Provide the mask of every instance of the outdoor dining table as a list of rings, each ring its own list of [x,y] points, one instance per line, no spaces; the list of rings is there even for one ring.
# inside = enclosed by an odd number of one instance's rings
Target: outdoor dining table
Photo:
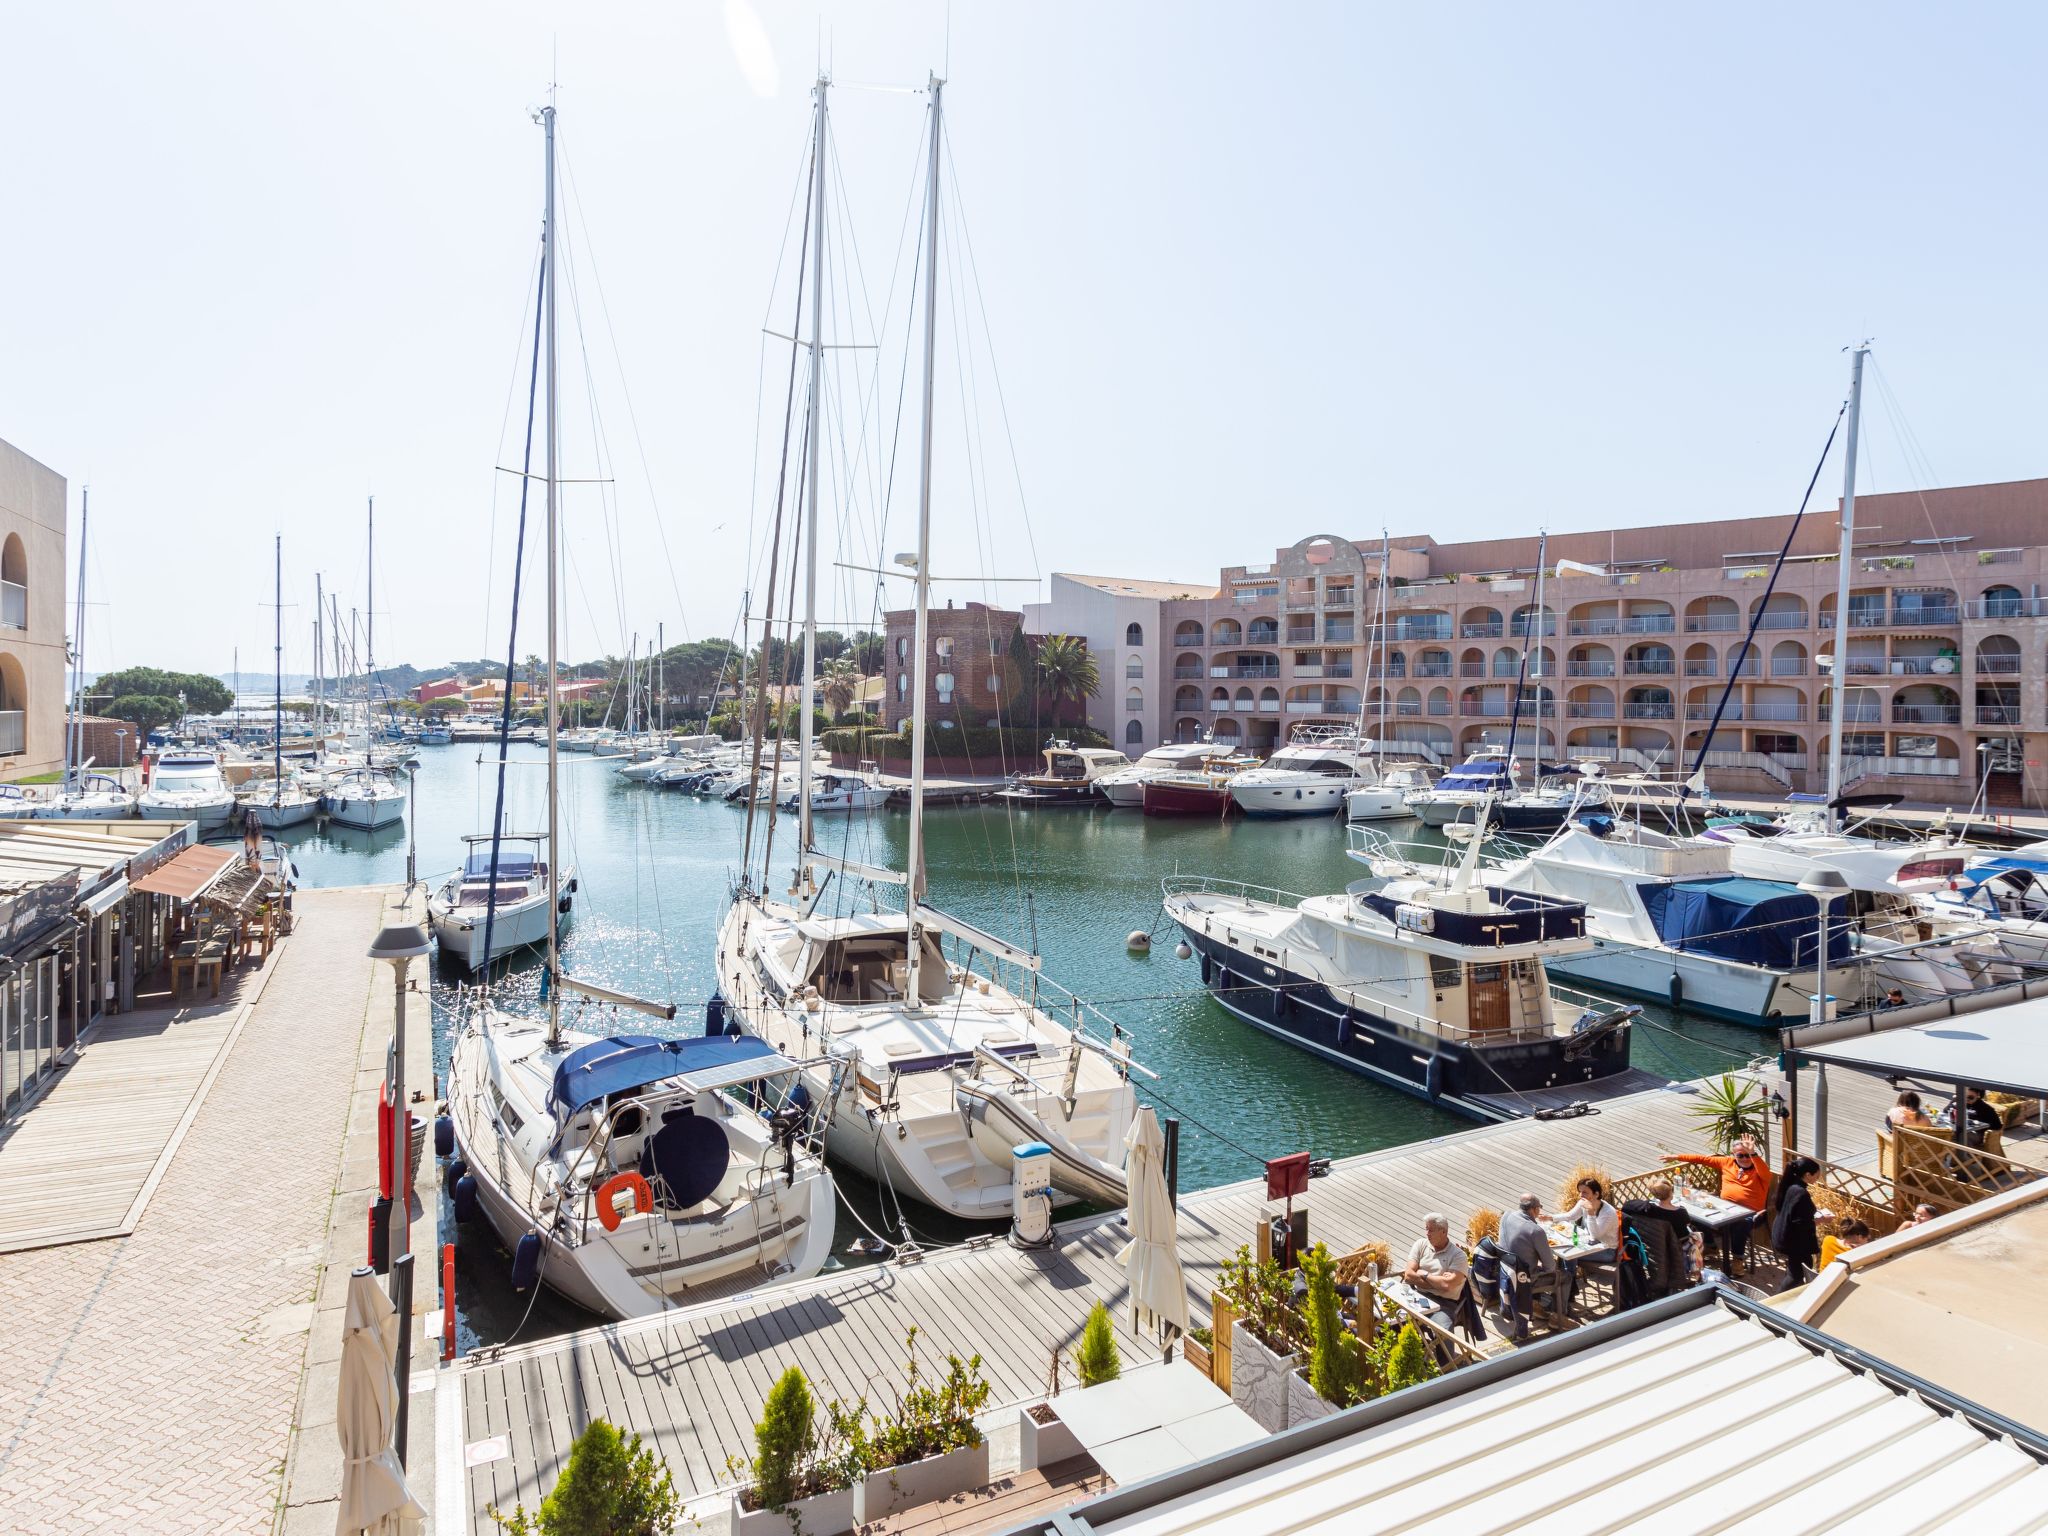
[[[1754,1219],[1759,1213],[1748,1207],[1702,1190],[1688,1187],[1676,1193],[1677,1202],[1698,1225],[1716,1232],[1742,1221]]]

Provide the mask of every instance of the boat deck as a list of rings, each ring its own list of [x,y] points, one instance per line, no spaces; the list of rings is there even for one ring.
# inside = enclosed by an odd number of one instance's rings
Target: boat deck
[[[575,1435],[597,1415],[642,1434],[692,1501],[733,1484],[726,1459],[750,1453],[753,1420],[774,1378],[791,1363],[802,1367],[820,1398],[889,1397],[901,1381],[905,1335],[916,1326],[921,1361],[980,1354],[994,1414],[1043,1396],[1058,1352],[1063,1377],[1090,1305],[1100,1298],[1116,1313],[1120,1347],[1127,1366],[1158,1358],[1155,1339],[1133,1330],[1118,1253],[1127,1241],[1119,1212],[1064,1223],[1051,1250],[1026,1253],[997,1237],[935,1253],[920,1262],[847,1269],[676,1312],[466,1357],[452,1366],[434,1396],[452,1420],[441,1427],[445,1497],[467,1504],[442,1511],[450,1532],[459,1513],[475,1536],[494,1536],[488,1508],[533,1507],[558,1476]],[[1341,1253],[1375,1239],[1405,1250],[1428,1211],[1445,1211],[1458,1231],[1474,1209],[1502,1209],[1526,1188],[1552,1198],[1566,1173],[1585,1162],[1619,1177],[1656,1166],[1666,1154],[1700,1148],[1691,1087],[1675,1085],[1610,1103],[1584,1117],[1493,1125],[1343,1160],[1302,1199],[1311,1236]],[[1266,1205],[1262,1178],[1183,1197],[1178,1242],[1196,1315],[1204,1319],[1219,1267],[1251,1234]],[[1850,1163],[1875,1159],[1875,1127],[1893,1095],[1881,1080],[1838,1074],[1830,1087],[1835,1157]],[[1811,1072],[1800,1082],[1801,1124],[1811,1124]],[[1758,1076],[1767,1089],[1783,1086],[1773,1071]]]

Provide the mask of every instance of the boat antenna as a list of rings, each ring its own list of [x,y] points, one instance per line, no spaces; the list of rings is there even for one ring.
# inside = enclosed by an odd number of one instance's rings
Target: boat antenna
[[[556,113],[550,88],[550,104],[541,109],[546,154],[543,271],[543,302],[546,351],[546,497],[547,593],[546,614],[547,848],[551,881],[560,867],[558,774],[559,752],[558,636],[557,631],[559,506],[558,467],[559,433],[556,280],[556,243],[558,236],[555,201],[556,165],[555,142]],[[547,1044],[550,1051],[561,1048],[559,969],[559,903],[551,893],[548,905],[547,960]]]
[[[916,913],[926,888],[924,864],[924,805],[930,579],[929,575],[936,321],[936,275],[939,235],[943,80],[930,75],[930,145],[927,183],[921,449],[917,544],[914,573],[915,605],[911,773],[905,900],[907,947],[906,1001],[914,1008],[921,994],[919,977],[921,946]]]
[[[1843,752],[1844,686],[1847,675],[1846,644],[1854,533],[1854,509],[1863,371],[1870,344],[1867,339],[1852,348],[1852,374],[1847,413],[1844,477],[1840,522],[1834,661],[1831,694],[1833,705],[1829,747],[1826,820],[1828,831],[1839,831]]]
[[[818,565],[822,351],[822,305],[825,250],[825,201],[829,78],[821,71],[814,90],[813,192],[810,349],[806,433],[806,502],[804,527],[805,597],[802,670],[797,700],[800,717],[796,894],[801,900],[808,882],[807,856],[812,844],[814,716],[810,697],[817,666],[817,581]]]
[[[1380,705],[1378,726],[1373,735],[1372,761],[1377,769],[1383,762],[1383,738],[1386,731],[1386,712],[1389,681],[1387,673],[1388,639],[1386,632],[1387,625],[1389,566],[1390,552],[1387,530],[1383,525],[1382,548],[1375,619],[1373,628],[1380,654]],[[1365,730],[1365,694],[1361,693],[1359,730],[1362,736]],[[1369,687],[1372,677],[1370,645],[1367,652],[1366,681]]]

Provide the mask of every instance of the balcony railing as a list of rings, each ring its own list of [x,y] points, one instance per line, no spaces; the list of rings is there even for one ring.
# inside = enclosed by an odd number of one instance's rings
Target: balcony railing
[[[0,581],[0,626],[26,631],[27,625],[27,590],[24,585],[8,581]]]
[[[1894,723],[1915,724],[1951,725],[1960,723],[1961,709],[1959,705],[1901,703],[1895,702],[1892,707],[1892,719]]]
[[[1671,720],[1675,718],[1675,706],[1670,703],[1628,703],[1623,706],[1623,718],[1645,720]]]
[[[1741,615],[1737,613],[1708,613],[1710,614],[1688,616],[1683,623],[1687,633],[1715,632],[1733,632],[1743,627]]]
[[[1400,619],[1388,627],[1388,638],[1393,641],[1448,640],[1452,638],[1452,627],[1447,619],[1428,620],[1410,619]]]
[[[26,751],[25,710],[0,711],[0,755],[20,755]]]
[[[1452,705],[1449,699],[1433,698],[1428,701],[1427,710],[1430,715],[1449,716],[1452,712]]]
[[[1453,675],[1453,664],[1448,662],[1418,663],[1413,670],[1413,676],[1420,678],[1447,678]]]
[[[1212,666],[1209,675],[1213,678],[1241,679],[1250,678],[1277,678],[1280,674],[1280,668],[1277,662],[1239,666]]]
[[[1566,675],[1572,677],[1613,677],[1616,672],[1615,664],[1611,661],[1587,661],[1583,662],[1566,662]]]
[[[1355,626],[1348,624],[1325,624],[1323,637],[1324,643],[1349,643],[1355,640],[1356,636]]]
[[[1127,713],[1142,713],[1146,707],[1142,698],[1126,698],[1126,705]]]
[[[1960,623],[1960,610],[1954,605],[1896,606],[1893,611],[1892,622],[1894,626],[1952,626]]]
[[[1205,645],[1205,637],[1200,633],[1190,634],[1177,634],[1174,638],[1174,646],[1179,647],[1199,647]]]
[[[1719,675],[1717,662],[1713,660],[1689,660],[1684,663],[1683,676],[1690,677],[1712,678]]]
[[[1884,719],[1882,710],[1874,703],[1864,701],[1852,704],[1840,718],[1843,724],[1882,724]],[[1817,708],[1816,719],[1824,723],[1834,723],[1836,717],[1831,703]]]
[[[1809,622],[1807,614],[1803,611],[1770,610],[1762,613],[1757,628],[1762,630],[1806,629]]]
[[[1247,630],[1243,643],[1250,646],[1273,645],[1279,642],[1279,631],[1277,627],[1255,627]]]
[[[1285,635],[1285,643],[1292,646],[1314,645],[1318,643],[1316,632],[1312,627],[1305,629],[1288,629]]]
[[[1503,625],[1499,622],[1487,623],[1465,623],[1458,628],[1460,637],[1466,639],[1493,639],[1502,638],[1504,631]]]
[[[2036,618],[2048,616],[2048,599],[2019,597],[1968,599],[1962,607],[1969,618],[1996,620],[2020,618]]]
[[[1769,666],[1770,675],[1774,677],[1802,677],[1808,675],[1809,668],[1808,663],[1803,657],[1796,659],[1773,659]]]
[[[1886,670],[1886,661],[1880,657],[1876,658],[1851,656],[1846,659],[1842,666],[1843,675],[1848,676],[1871,675],[1882,675]]]
[[[2015,704],[1981,704],[1976,707],[1976,721],[1977,725],[2000,726],[2016,726],[2020,724],[2020,707]]]
[[[1668,659],[1637,659],[1627,660],[1624,664],[1625,675],[1671,675],[1675,669],[1675,661]]]
[[[1567,633],[1574,636],[1668,633],[1674,630],[1674,617],[1668,614],[1620,617],[1604,617],[1569,621]]]
[[[1512,634],[1521,639],[1539,633],[1546,636],[1554,636],[1558,633],[1557,618],[1553,615],[1543,619],[1539,627],[1538,621],[1532,617],[1518,617],[1511,622],[1510,629]]]
[[[1771,721],[1803,721],[1807,718],[1804,703],[1754,703],[1744,704],[1732,700],[1721,718],[1727,720]],[[1715,706],[1711,703],[1693,703],[1686,706],[1686,719],[1691,720],[1711,720],[1715,715]]]
[[[1615,718],[1615,706],[1611,701],[1603,702],[1568,702],[1566,708],[1566,717],[1573,719],[1589,719],[1610,720]]]
[[[1851,607],[1848,616],[1848,628],[1877,628],[1886,626],[1886,615],[1883,608],[1859,608]],[[1836,629],[1837,615],[1831,611],[1819,614],[1818,627],[1822,629]]]
[[[2017,675],[2021,670],[2021,658],[2018,654],[1988,653],[1979,651],[1975,661],[1975,669],[1978,674]]]

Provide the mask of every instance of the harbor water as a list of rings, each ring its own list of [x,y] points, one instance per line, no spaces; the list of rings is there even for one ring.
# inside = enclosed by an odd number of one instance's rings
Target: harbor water
[[[1105,809],[1016,810],[989,802],[931,809],[926,820],[930,899],[959,917],[1043,954],[1045,975],[1116,1021],[1134,1041],[1134,1058],[1159,1076],[1140,1080],[1140,1096],[1182,1122],[1181,1187],[1198,1189],[1254,1176],[1263,1159],[1297,1151],[1341,1157],[1458,1131],[1470,1121],[1315,1059],[1238,1021],[1203,992],[1196,963],[1175,958],[1176,933],[1160,912],[1161,879],[1204,874],[1308,895],[1336,890],[1362,877],[1337,819],[1165,820]],[[564,932],[565,967],[579,977],[678,1006],[671,1027],[637,1014],[580,1018],[576,1027],[606,1031],[699,1033],[714,986],[713,937],[742,864],[745,809],[621,780],[611,761],[564,753],[561,771],[564,856],[579,884]],[[460,863],[463,835],[490,827],[496,764],[472,745],[422,749],[414,787],[419,878],[436,884]],[[596,1321],[556,1297],[513,1294],[504,1253],[480,1221],[459,1234],[458,1309],[463,1347],[543,1336]],[[1738,1066],[1774,1044],[1764,1032],[1649,1008],[1634,1039],[1634,1064],[1679,1079]],[[397,825],[372,835],[336,828],[288,833],[303,884],[330,886],[404,881],[409,833]],[[848,1263],[865,1224],[898,1236],[900,1219],[926,1244],[957,1240],[972,1231],[911,1205],[899,1215],[884,1193],[842,1173],[838,1248]],[[819,846],[866,862],[902,865],[909,820],[901,811],[820,821]],[[535,832],[544,826],[544,750],[516,743],[506,777],[506,831]],[[509,1007],[539,1009],[539,962],[515,961],[497,991]],[[457,978],[435,969],[436,1069],[447,1067]],[[773,828],[772,875],[786,884],[795,829],[783,815]],[[827,891],[825,906],[865,903],[871,894],[844,884]],[[1143,929],[1155,937],[1149,955],[1127,951],[1126,936]],[[1394,837],[1435,841],[1417,822],[1390,825]],[[755,868],[768,826],[756,813]]]

